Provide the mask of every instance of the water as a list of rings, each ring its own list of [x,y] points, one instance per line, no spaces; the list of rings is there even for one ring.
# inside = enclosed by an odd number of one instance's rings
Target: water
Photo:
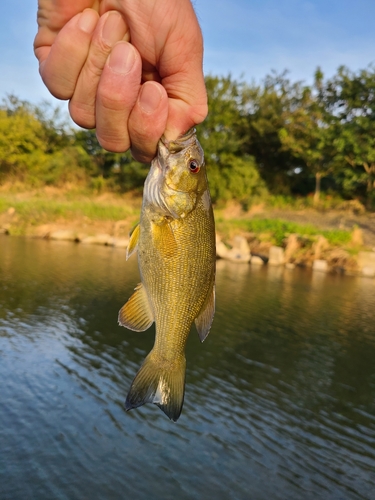
[[[122,406],[133,376],[153,343],[154,329],[138,334],[117,326],[117,313],[139,280],[135,257],[126,263],[123,250],[4,237],[0,237],[0,495],[1,500],[102,499],[370,499],[375,499],[375,280],[251,266],[219,262],[217,274],[217,312],[212,331],[202,346],[193,331],[187,346],[187,384],[183,414],[175,425],[154,404],[126,413]]]

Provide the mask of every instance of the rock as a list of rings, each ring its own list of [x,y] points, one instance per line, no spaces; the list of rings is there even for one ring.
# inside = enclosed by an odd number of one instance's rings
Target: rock
[[[51,226],[48,224],[45,224],[34,227],[30,235],[33,237],[38,238],[43,238],[48,239],[52,230]]]
[[[363,232],[361,228],[355,227],[352,232],[351,239],[351,243],[353,246],[357,246],[360,247],[364,245]]]
[[[362,276],[374,278],[372,277],[375,277],[375,269],[372,267],[366,266],[362,268],[361,272]]]
[[[312,268],[314,271],[327,272],[328,272],[328,262],[325,260],[319,259],[315,259],[317,260],[314,260]]]
[[[223,258],[236,262],[244,263],[248,263],[251,257],[250,250],[247,240],[242,236],[235,236],[232,241],[232,249],[228,250],[226,256]]]
[[[53,240],[70,241],[76,241],[77,237],[75,232],[71,230],[56,230],[58,231],[53,231],[48,234],[48,238]]]
[[[283,248],[276,246],[271,246],[269,252],[269,257],[268,264],[277,266],[285,264],[284,263],[284,252]]]
[[[117,238],[121,236],[123,234],[128,235],[129,231],[129,221],[127,220],[119,220],[115,222],[113,230],[114,237]]]
[[[295,269],[296,265],[294,263],[288,262],[285,264],[285,268],[291,270]]]
[[[93,236],[89,236],[83,239],[82,238],[82,243],[85,244],[90,244],[107,245],[112,242],[112,237],[108,234],[100,234]]]
[[[229,250],[226,246],[222,241],[217,241],[216,244],[216,253],[217,257],[225,259],[227,257]]]
[[[246,238],[238,235],[233,238],[232,242],[232,248],[235,249],[243,254],[250,253],[250,249]]]
[[[242,253],[238,250],[234,248],[233,248],[228,251],[226,257],[224,258],[233,262],[244,263],[249,263],[251,257],[250,252],[246,253]]]
[[[287,239],[286,246],[284,254],[284,258],[286,263],[290,262],[296,252],[300,247],[300,244],[299,239],[297,234],[290,234]]]
[[[264,261],[262,258],[256,255],[252,255],[250,261],[251,265],[264,265],[265,262]]]
[[[360,251],[358,254],[358,260],[357,258],[359,268],[363,270],[365,268],[371,268],[375,270],[375,252],[364,251]]]
[[[108,242],[104,243],[105,245],[110,246],[115,246],[116,240],[116,238],[112,236],[110,236],[107,241]]]
[[[323,236],[319,234],[317,241],[313,244],[312,249],[314,253],[314,259],[316,260],[320,260],[323,252],[329,248],[329,243],[327,239]]]
[[[127,238],[116,238],[114,242],[114,246],[118,248],[127,248],[129,244],[129,239]]]

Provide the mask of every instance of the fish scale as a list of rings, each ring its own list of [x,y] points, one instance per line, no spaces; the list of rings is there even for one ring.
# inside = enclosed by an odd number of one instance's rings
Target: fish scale
[[[140,224],[131,237],[128,252],[129,256],[137,247],[141,282],[134,294],[119,312],[119,323],[138,332],[146,329],[155,321],[156,332],[154,346],[133,381],[125,405],[127,410],[149,403],[155,403],[174,421],[178,419],[183,405],[185,378],[185,345],[194,320],[200,339],[204,340],[209,332],[213,318],[215,305],[215,226],[202,149],[193,130],[175,141],[160,140],[158,147],[158,153],[152,164],[145,185]]]

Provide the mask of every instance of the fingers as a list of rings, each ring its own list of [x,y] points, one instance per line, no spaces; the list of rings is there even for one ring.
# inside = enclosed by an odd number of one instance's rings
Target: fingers
[[[123,41],[116,44],[112,50],[104,66],[97,90],[96,103],[96,130],[98,139],[103,148],[116,152],[122,152],[129,149],[131,143],[128,130],[128,121],[130,113],[136,102],[140,91],[142,65],[140,56],[137,50],[129,43]]]
[[[98,21],[98,13],[91,9],[87,9],[72,18],[61,30],[53,41],[52,46],[39,44],[40,38],[36,37],[35,42],[35,52],[40,64],[39,70],[45,84],[54,97],[65,100],[72,97],[81,70],[87,57],[91,40],[91,36],[95,28]]]
[[[129,118],[128,127],[131,140],[131,151],[134,158],[141,162],[150,162],[155,156],[158,141],[164,132],[166,126],[168,115],[168,96],[163,86],[156,82],[147,82],[142,85],[139,96]]]
[[[166,138],[172,140],[176,138],[187,131],[192,127],[202,122],[206,117],[208,112],[207,95],[201,61],[198,53],[192,60],[186,62],[183,69],[163,79],[162,83],[166,89],[169,97],[169,111],[167,124],[164,134]]]
[[[112,48],[118,41],[125,40],[129,41],[129,34],[126,23],[121,15],[118,12],[112,11],[103,15],[100,19],[93,34],[90,47],[87,58],[81,71],[72,97],[69,106],[70,113],[73,120],[79,125],[85,128],[94,128],[96,121],[95,113],[96,101],[96,94],[102,72],[109,54]]]

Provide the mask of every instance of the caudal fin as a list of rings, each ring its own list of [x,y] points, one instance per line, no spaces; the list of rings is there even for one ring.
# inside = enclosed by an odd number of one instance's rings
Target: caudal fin
[[[185,374],[186,362],[185,357],[181,357],[171,362],[165,360],[151,351],[138,372],[133,381],[125,402],[125,408],[127,411],[140,406],[146,403],[155,403],[172,421],[177,421],[181,413],[184,398],[185,382]]]

